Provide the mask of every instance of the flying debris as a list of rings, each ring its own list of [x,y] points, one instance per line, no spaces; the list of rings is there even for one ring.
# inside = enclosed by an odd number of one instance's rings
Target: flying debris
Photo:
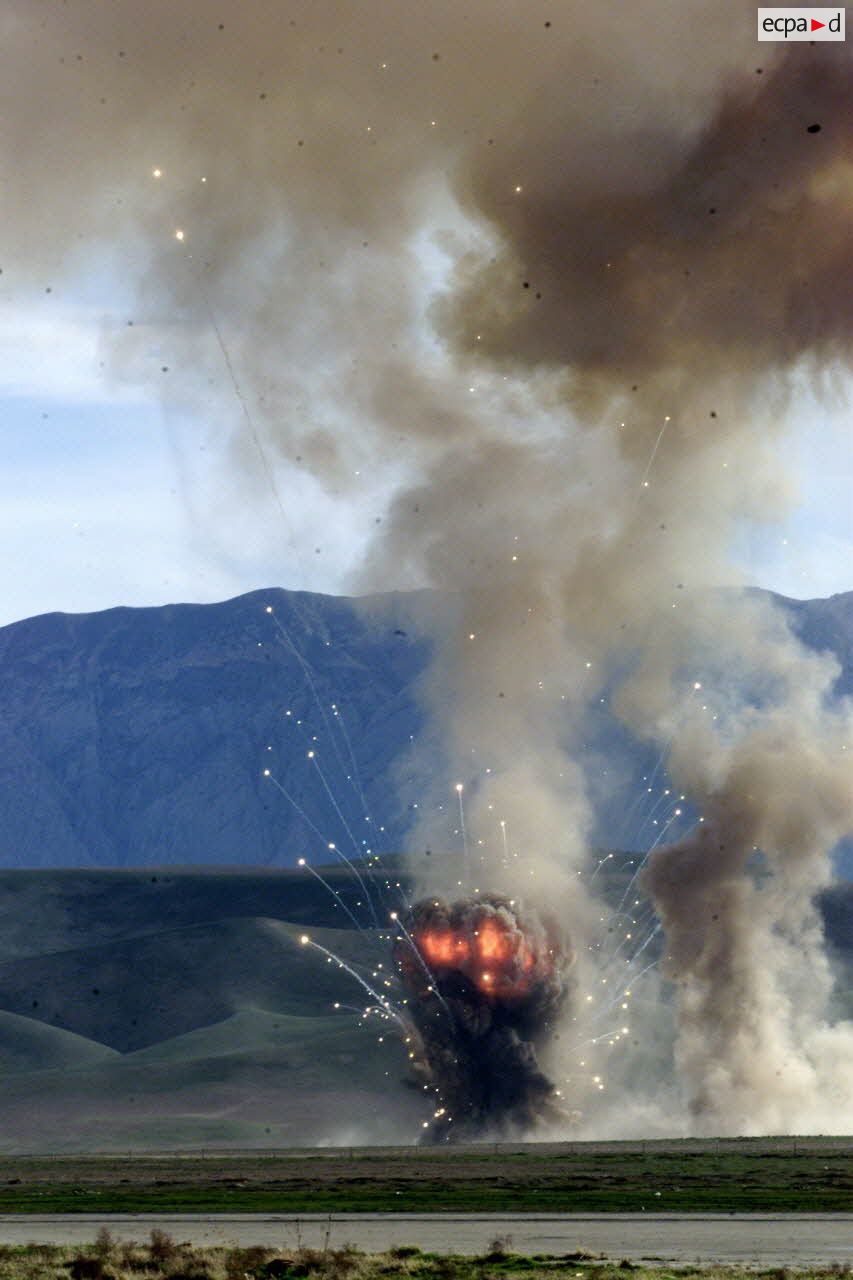
[[[432,1143],[466,1140],[491,1134],[524,1134],[544,1123],[564,1118],[554,1086],[539,1066],[537,1054],[548,1039],[568,992],[567,977],[573,958],[554,921],[541,919],[532,908],[498,895],[484,894],[450,904],[433,897],[416,903],[400,927],[394,946],[394,962],[408,997],[408,1010],[419,1036],[412,1065],[419,1081],[436,1096],[436,1111],[423,1139]]]

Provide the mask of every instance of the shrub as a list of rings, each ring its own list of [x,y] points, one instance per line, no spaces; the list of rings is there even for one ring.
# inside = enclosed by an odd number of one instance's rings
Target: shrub
[[[296,1261],[280,1258],[272,1258],[271,1260],[261,1263],[251,1274],[259,1280],[290,1280],[295,1277],[303,1277],[308,1275],[310,1269],[307,1263],[303,1261]]]
[[[106,1227],[101,1227],[98,1232],[95,1240],[94,1251],[95,1256],[103,1260],[105,1260],[110,1257],[115,1247],[116,1242],[109,1231]]]
[[[498,1236],[492,1239],[484,1256],[484,1261],[495,1262],[499,1262],[507,1258],[512,1248],[512,1236]]]
[[[73,1259],[67,1264],[72,1280],[103,1280],[104,1274],[104,1266],[102,1258],[95,1256],[80,1256]]]
[[[224,1261],[226,1280],[243,1280],[247,1276],[254,1276],[262,1273],[261,1268],[269,1262],[275,1251],[263,1246],[251,1246],[243,1248],[234,1248],[226,1254]]]
[[[151,1262],[161,1267],[172,1263],[179,1255],[180,1249],[174,1240],[164,1231],[158,1228],[153,1228],[150,1234],[148,1250]]]

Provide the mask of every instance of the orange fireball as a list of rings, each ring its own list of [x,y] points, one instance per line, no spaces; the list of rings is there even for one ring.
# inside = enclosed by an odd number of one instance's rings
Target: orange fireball
[[[510,930],[501,919],[493,916],[481,917],[471,923],[478,925],[465,931],[457,930],[447,925],[424,929],[416,934],[416,944],[427,965],[436,969],[455,969],[464,974],[486,995],[503,998],[521,998],[529,991],[537,964],[536,953],[525,935],[517,929]]]
[[[479,931],[478,948],[481,957],[485,960],[503,960],[508,958],[509,942],[507,935],[494,921],[486,920]]]
[[[518,912],[514,902],[494,896],[484,900],[460,902],[451,906],[435,899],[428,899],[413,911],[412,932],[407,944],[421,957],[418,965],[402,939],[398,940],[398,965],[408,984],[425,984],[424,990],[431,992],[430,978],[442,993],[463,999],[464,986],[458,979],[464,979],[491,1004],[524,1005],[543,985],[561,988],[560,970],[564,964],[563,951],[555,950],[548,930],[534,914]]]
[[[451,966],[460,967],[468,957],[468,946],[467,941],[450,930],[426,931],[417,939],[419,949],[430,965]]]

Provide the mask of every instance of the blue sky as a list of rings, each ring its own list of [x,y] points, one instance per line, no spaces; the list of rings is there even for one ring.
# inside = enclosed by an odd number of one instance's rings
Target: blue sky
[[[334,505],[303,479],[281,472],[276,479],[286,518],[271,499],[247,501],[245,488],[230,475],[220,448],[208,443],[202,407],[188,406],[180,422],[167,417],[152,391],[115,383],[100,366],[103,313],[92,301],[48,295],[22,306],[10,298],[0,308],[0,382],[3,398],[0,456],[1,624],[52,610],[81,612],[121,605],[155,605],[173,601],[213,601],[267,585],[341,592],[363,549],[362,532],[369,524],[358,504]],[[793,596],[810,597],[853,589],[853,455],[847,410],[841,391],[829,408],[804,391],[793,407],[785,452],[800,498],[782,525],[742,531],[733,555],[752,582]]]
[[[337,592],[357,553],[354,530],[344,511],[330,528],[331,508],[320,496],[279,476],[289,513],[285,529],[278,508],[246,502],[242,485],[229,482],[226,465],[207,441],[203,412],[179,422],[168,419],[160,402],[139,388],[116,385],[100,366],[102,313],[86,304],[56,303],[46,298],[27,308],[7,302],[0,310],[0,384],[4,406],[0,434],[0,573],[2,577],[0,624],[54,610],[82,612],[120,605],[153,605],[176,601],[216,601],[266,584]],[[315,552],[322,525],[322,555]]]

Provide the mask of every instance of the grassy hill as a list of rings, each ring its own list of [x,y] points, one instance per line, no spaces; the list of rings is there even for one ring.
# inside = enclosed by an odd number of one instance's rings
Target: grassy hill
[[[299,939],[305,932],[375,987],[383,980],[379,965],[388,966],[387,941],[375,931],[333,927],[351,921],[325,888],[303,872],[175,872],[7,871],[0,877],[0,918],[9,926],[0,933],[0,1148],[4,1152],[220,1145],[243,1146],[387,1140],[412,1141],[420,1127],[425,1101],[401,1083],[406,1071],[405,1051],[386,1023],[362,1014],[370,998],[351,974]],[[360,894],[351,877],[331,867],[324,874],[355,913]]]
[[[369,998],[355,977],[299,938],[305,933],[379,990],[389,971],[388,937],[375,930],[358,931],[331,894],[305,871],[168,870],[121,871],[3,871],[0,885],[0,1153],[205,1147],[235,1148],[414,1142],[430,1109],[422,1091],[407,1085],[407,1051],[389,1023],[362,1014]],[[842,884],[822,897],[829,936],[838,958],[853,957],[853,889]],[[331,867],[322,872],[357,918],[362,891],[345,868]],[[629,872],[626,859],[615,858],[599,880],[618,896]],[[399,904],[399,890],[379,903],[385,875],[372,876],[379,916]]]

